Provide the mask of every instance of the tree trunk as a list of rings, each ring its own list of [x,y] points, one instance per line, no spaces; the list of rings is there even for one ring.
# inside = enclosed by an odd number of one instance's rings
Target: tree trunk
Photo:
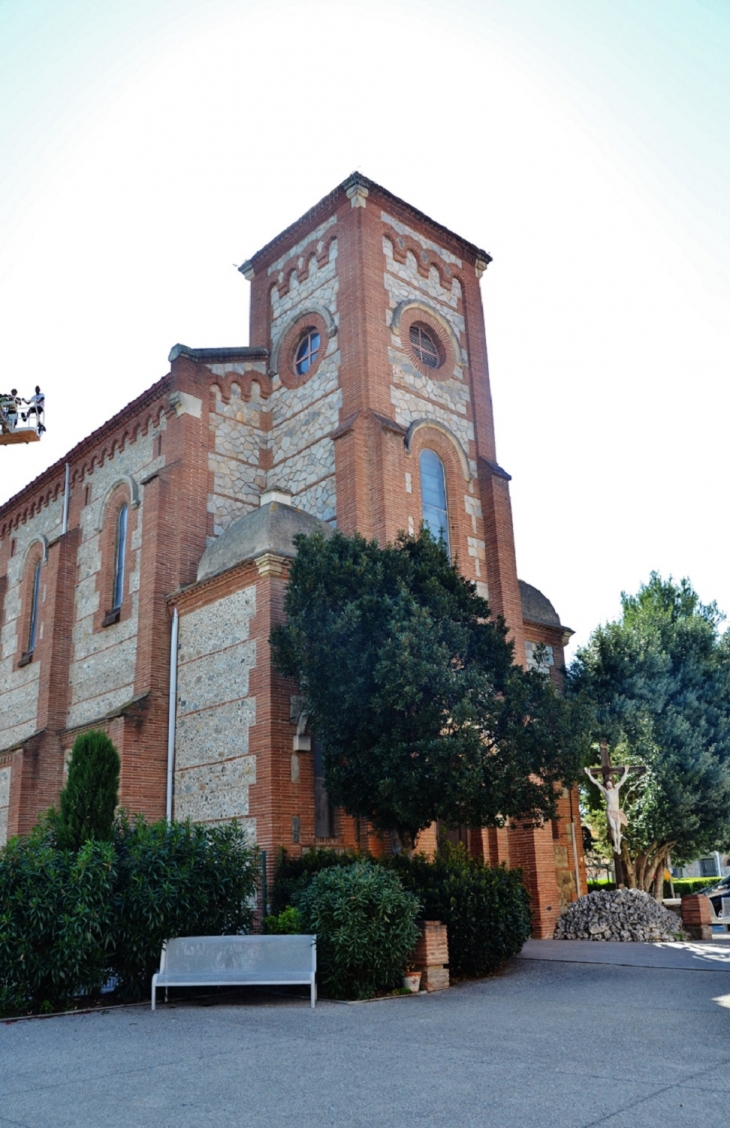
[[[621,846],[621,859],[623,868],[624,882],[628,888],[636,888],[636,872],[634,864],[629,855],[625,840],[622,839]]]

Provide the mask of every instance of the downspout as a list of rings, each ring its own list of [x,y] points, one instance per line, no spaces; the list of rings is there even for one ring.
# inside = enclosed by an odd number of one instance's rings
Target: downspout
[[[177,661],[179,618],[177,606],[174,606],[170,647],[170,670],[168,724],[167,773],[166,802],[166,819],[169,825],[172,819],[173,789],[176,725],[177,673]]]
[[[70,498],[70,468],[67,462],[65,468],[64,499],[63,506],[62,529],[62,535],[66,534],[68,530],[69,500]]]

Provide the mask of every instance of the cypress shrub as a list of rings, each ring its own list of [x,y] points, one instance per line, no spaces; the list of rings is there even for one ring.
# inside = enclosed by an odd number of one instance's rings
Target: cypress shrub
[[[374,864],[359,862],[351,865],[329,867],[314,875],[300,895],[298,905],[304,931],[317,934],[318,973],[325,993],[338,998],[370,998],[378,992],[398,986],[419,935],[416,923],[419,907],[417,898],[403,888],[396,874]]]
[[[74,743],[69,764],[67,783],[60,796],[60,810],[54,821],[56,840],[59,846],[66,849],[77,850],[88,840],[111,841],[118,798],[120,763],[118,752],[109,737],[101,731],[91,730],[79,736]]]
[[[432,862],[422,855],[407,857],[401,855],[385,860],[385,864],[394,869],[405,887],[417,896],[422,905],[421,919],[441,920],[447,925],[450,973],[455,978],[484,976],[497,970],[505,961],[518,953],[530,935],[531,921],[529,898],[519,870],[487,866],[483,861],[472,857],[461,847],[446,847]]]

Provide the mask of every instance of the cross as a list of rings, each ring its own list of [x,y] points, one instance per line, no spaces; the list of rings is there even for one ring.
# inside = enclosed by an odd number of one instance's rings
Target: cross
[[[600,741],[601,764],[585,770],[589,772],[601,772],[603,779],[603,785],[607,788],[608,782],[612,782],[612,776],[619,775],[626,777],[627,773],[641,773],[646,770],[643,765],[622,765],[616,768],[611,764],[607,741]],[[614,847],[614,862],[617,886],[621,886],[624,882],[623,867],[620,854]],[[613,845],[613,838],[609,817],[609,838]]]
[[[616,767],[611,764],[608,746],[607,742],[601,741],[600,746],[601,764],[597,766],[592,766],[589,770],[593,772],[601,771],[603,778],[604,786],[610,781],[613,775],[618,775],[624,772],[626,765],[621,765]],[[629,765],[629,773],[643,773],[646,768],[642,765]]]

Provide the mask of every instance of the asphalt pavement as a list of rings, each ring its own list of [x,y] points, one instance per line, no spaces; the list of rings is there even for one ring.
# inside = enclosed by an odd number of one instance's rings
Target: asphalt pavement
[[[0,1128],[233,1128],[412,1128],[594,1128],[726,1128],[730,1103],[730,949],[727,945],[681,946],[591,943],[535,941],[496,977],[457,985],[446,992],[355,1004],[321,1001],[313,1012],[305,999],[245,990],[221,999],[183,999],[158,1008],[136,1007],[0,1024]]]

